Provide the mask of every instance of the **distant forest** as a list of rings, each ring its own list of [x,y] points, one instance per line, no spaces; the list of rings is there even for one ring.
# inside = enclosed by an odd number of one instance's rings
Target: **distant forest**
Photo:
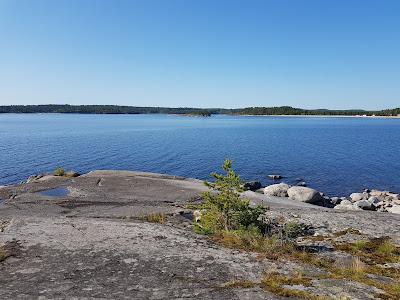
[[[0,106],[0,113],[64,113],[87,114],[169,114],[192,115],[209,116],[213,114],[255,115],[341,115],[345,116],[362,115],[373,116],[371,115],[384,116],[396,116],[400,115],[400,108],[382,110],[378,111],[354,110],[335,110],[317,109],[313,110],[294,108],[289,106],[273,107],[252,107],[237,109],[230,109],[212,108],[208,109],[190,108],[146,107],[123,106],[111,105],[51,105],[22,105]]]

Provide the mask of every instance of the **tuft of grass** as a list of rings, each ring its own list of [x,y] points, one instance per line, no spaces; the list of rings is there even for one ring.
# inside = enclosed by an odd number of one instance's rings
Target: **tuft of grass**
[[[294,220],[295,221],[291,221],[287,222],[283,225],[282,232],[283,236],[287,239],[295,239],[301,236],[307,236],[310,229],[309,226]]]
[[[54,169],[53,175],[56,176],[64,176],[66,172],[65,171],[63,168],[59,167],[55,170]]]
[[[0,262],[5,261],[3,260],[7,259],[10,255],[11,254],[2,247],[0,247]]]
[[[255,228],[249,228],[249,229],[230,231],[221,231],[213,235],[212,237],[215,242],[228,248],[256,252],[269,259],[277,259],[288,256],[296,252],[295,246],[293,242],[283,240],[279,239],[275,236],[267,237],[269,236],[264,236]]]
[[[151,214],[141,217],[140,219],[147,222],[163,224],[166,222],[167,218],[165,214],[159,213],[153,213],[155,214]]]
[[[356,241],[353,245],[354,251],[362,251],[367,248],[367,241],[363,240],[360,240]]]
[[[376,248],[376,252],[386,257],[396,255],[396,253],[400,254],[396,246],[391,240],[385,240]]]

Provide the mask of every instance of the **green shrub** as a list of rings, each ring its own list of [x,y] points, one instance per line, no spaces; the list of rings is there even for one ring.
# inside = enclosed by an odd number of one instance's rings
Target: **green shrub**
[[[208,235],[225,229],[223,225],[224,223],[222,214],[214,207],[213,207],[202,213],[201,218],[199,223],[194,223],[194,231],[200,234],[204,234]]]
[[[256,226],[262,233],[263,229],[263,223],[260,218],[269,208],[262,206],[251,207],[249,200],[241,199],[240,192],[243,192],[243,183],[239,176],[232,170],[232,162],[226,159],[222,167],[226,174],[222,174],[212,173],[211,176],[216,180],[213,182],[205,182],[205,185],[211,190],[203,193],[204,203],[200,206],[204,210],[199,223],[194,226],[196,231],[210,234],[215,233],[222,229],[226,231],[231,230],[236,230],[246,228],[250,226]]]
[[[282,237],[286,239],[295,239],[301,236],[304,236],[309,234],[310,228],[309,226],[303,223],[301,223],[297,221],[291,221],[284,223],[284,224],[282,228]]]
[[[54,176],[64,176],[65,174],[65,170],[62,168],[60,167],[56,169],[53,173]]]

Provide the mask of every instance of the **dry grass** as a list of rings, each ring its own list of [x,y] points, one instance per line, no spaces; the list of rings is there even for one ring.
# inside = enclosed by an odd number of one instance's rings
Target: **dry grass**
[[[0,262],[4,261],[6,259],[10,256],[9,252],[7,251],[2,247],[0,247]]]
[[[400,248],[395,245],[389,238],[385,237],[376,238],[365,241],[358,241],[354,243],[336,243],[335,246],[336,249],[352,254],[361,258],[366,262],[371,265],[379,264],[400,262]]]
[[[228,248],[237,249],[245,251],[250,251],[260,253],[263,257],[276,260],[277,259],[290,256],[296,251],[294,243],[287,241],[283,241],[275,237],[267,237],[263,236],[258,233],[249,231],[223,231],[213,236],[213,240],[217,243],[224,246]]]
[[[293,241],[280,239],[274,236],[270,237],[263,236],[259,233],[250,230],[240,231],[222,231],[212,236],[215,242],[226,247],[246,251],[258,252],[260,257],[275,260],[288,260],[305,265],[312,265],[326,271],[327,275],[305,278],[298,274],[287,276],[277,273],[266,273],[260,284],[244,280],[230,282],[224,286],[233,287],[246,287],[259,286],[270,292],[283,297],[296,297],[302,299],[318,300],[327,298],[313,295],[307,291],[292,289],[285,287],[292,285],[302,285],[306,287],[311,284],[312,279],[322,279],[326,278],[347,280],[361,283],[381,289],[384,293],[375,296],[382,299],[400,299],[400,270],[393,268],[384,268],[380,264],[400,262],[400,249],[388,237],[375,238],[367,240],[366,237],[353,243],[334,242],[334,238],[343,236],[347,234],[362,235],[359,231],[350,228],[335,234],[335,237],[311,237],[310,240],[326,240],[333,244],[336,250],[342,251],[352,255],[353,259],[348,263],[341,265],[336,263],[334,259],[307,251],[307,248],[298,246]],[[372,279],[371,274],[391,278],[392,282],[382,281],[378,279]]]
[[[159,213],[153,213],[155,214],[151,214],[141,217],[140,219],[147,222],[163,224],[166,222],[167,218],[165,214]]]
[[[390,256],[391,257],[398,255],[400,255],[400,249],[397,248],[396,245],[394,245],[392,241],[388,240],[385,240],[376,248],[376,252],[386,257]]]
[[[354,257],[350,264],[342,265],[334,265],[326,266],[325,270],[329,272],[327,275],[319,276],[318,279],[324,279],[328,278],[333,279],[342,279],[350,281],[359,282],[371,286],[373,286],[384,291],[385,294],[376,295],[377,298],[384,299],[396,300],[400,299],[400,293],[399,270],[396,270],[393,274],[393,269],[389,271],[389,270],[375,266],[368,265],[362,261],[359,257]],[[367,274],[372,274],[384,276],[392,278],[394,280],[391,282],[384,282],[372,279]]]
[[[10,242],[6,242],[4,245],[0,246],[0,262],[4,261],[5,260],[10,257],[15,256],[19,253],[20,246],[18,242],[16,241],[12,241]]]
[[[284,297],[295,297],[301,299],[313,300],[317,300],[328,299],[327,297],[317,296],[310,293],[304,290],[290,289],[284,286],[301,285],[306,287],[311,285],[311,279],[303,277],[301,273],[297,273],[287,276],[275,272],[265,274],[261,282],[261,287],[270,292],[276,295]]]
[[[289,276],[284,275],[276,272],[264,274],[261,282],[255,282],[247,280],[233,280],[228,282],[223,285],[224,288],[252,288],[256,286],[263,288],[265,290],[282,297],[294,297],[298,299],[315,300],[325,300],[330,298],[320,296],[316,296],[306,291],[297,289],[292,289],[285,286],[291,286],[300,285],[304,287],[311,286],[311,278],[303,277],[302,273],[295,273]]]
[[[262,258],[289,260],[307,265],[312,265],[327,271],[329,275],[321,276],[314,279],[331,278],[349,280],[366,284],[383,290],[386,294],[378,295],[380,299],[400,299],[400,270],[392,268],[381,268],[378,264],[390,262],[400,262],[400,252],[398,247],[388,238],[381,238],[357,241],[353,243],[345,243],[335,244],[337,250],[346,252],[354,256],[351,262],[345,265],[336,265],[334,260],[327,259],[326,257],[321,257],[317,254],[308,252],[289,241],[283,241],[273,237],[265,237],[249,232],[237,232],[227,231],[214,236],[214,241],[226,247],[248,251],[258,252]],[[303,299],[325,299],[303,291],[288,289],[281,286],[294,285],[300,284],[307,287],[311,279],[302,277],[297,274],[288,277],[278,273],[270,273],[265,275],[260,285],[265,289],[277,295],[288,297],[297,297]],[[369,278],[367,274],[373,274],[388,277],[393,279],[393,283],[385,283]],[[244,282],[240,283],[231,283],[232,287],[239,287],[249,285]],[[352,235],[356,232],[351,230]]]
[[[362,234],[359,230],[352,228],[348,228],[346,229],[335,233],[334,236],[337,237],[343,236],[347,234],[359,235],[363,235]]]

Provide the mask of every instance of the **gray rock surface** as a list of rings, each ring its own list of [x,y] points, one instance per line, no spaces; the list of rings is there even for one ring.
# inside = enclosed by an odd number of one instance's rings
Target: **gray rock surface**
[[[387,208],[388,211],[395,214],[400,214],[400,205],[394,205],[391,207]]]

